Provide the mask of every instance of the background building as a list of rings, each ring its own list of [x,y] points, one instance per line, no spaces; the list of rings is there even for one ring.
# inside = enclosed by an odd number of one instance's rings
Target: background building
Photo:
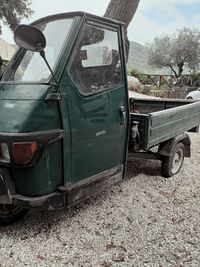
[[[3,69],[10,60],[15,52],[15,48],[11,45],[9,44],[1,38],[0,39],[0,74],[2,73]]]

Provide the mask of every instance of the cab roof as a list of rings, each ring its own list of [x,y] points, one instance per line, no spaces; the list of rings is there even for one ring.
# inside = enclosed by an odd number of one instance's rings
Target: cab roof
[[[75,11],[77,12],[73,12],[63,13],[55,14],[48,16],[42,18],[35,21],[30,24],[32,25],[36,25],[42,23],[46,21],[49,21],[59,19],[65,18],[78,17],[85,17],[102,21],[109,23],[120,25],[124,25],[124,23],[119,21],[104,17],[99,16],[85,12],[81,11]]]

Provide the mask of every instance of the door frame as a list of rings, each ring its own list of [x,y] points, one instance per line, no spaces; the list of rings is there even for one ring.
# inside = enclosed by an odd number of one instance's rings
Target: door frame
[[[66,179],[66,170],[64,170],[64,178],[65,182],[69,182],[66,185],[68,189],[68,204],[73,203],[77,201],[77,199],[81,199],[85,198],[84,195],[89,195],[89,190],[92,194],[98,191],[95,184],[101,189],[106,188],[110,185],[124,178],[126,169],[127,156],[129,135],[130,129],[130,113],[128,91],[128,86],[126,70],[125,50],[124,43],[124,36],[123,25],[119,23],[113,22],[111,21],[109,24],[108,20],[102,21],[95,17],[88,15],[84,15],[83,19],[79,28],[79,33],[76,32],[74,41],[76,45],[71,49],[70,54],[71,54],[66,70],[67,70],[68,84],[69,86],[69,80],[71,81],[69,73],[69,69],[75,52],[80,40],[82,30],[87,20],[93,21],[103,27],[111,28],[113,26],[116,30],[117,28],[118,36],[119,49],[121,56],[122,77],[124,86],[126,101],[126,118],[124,127],[126,127],[123,154],[123,163],[121,166],[121,170],[119,170],[119,165],[117,168],[120,175],[116,175],[116,167],[85,179],[73,185],[70,182],[72,178],[70,174],[70,179]],[[69,160],[65,156],[65,152],[64,153],[64,161]],[[83,97],[90,97],[93,95],[85,96],[81,95]],[[80,194],[80,191],[85,192],[85,193]],[[65,114],[64,110],[61,111]],[[65,146],[63,150],[65,151]],[[92,185],[94,186],[92,190]],[[71,139],[71,132],[70,137]],[[71,155],[70,160],[71,162]],[[71,175],[71,169],[70,172]]]

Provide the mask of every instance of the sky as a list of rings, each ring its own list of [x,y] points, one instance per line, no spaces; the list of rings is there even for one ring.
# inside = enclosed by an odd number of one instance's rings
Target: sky
[[[140,3],[135,15],[128,29],[129,40],[143,44],[151,42],[156,36],[161,36],[165,34],[171,34],[175,33],[177,29],[181,29],[185,27],[194,28],[199,28],[200,24],[200,0],[140,0]],[[70,1],[64,0],[48,1],[50,0],[32,0],[32,4],[31,7],[34,13],[29,19],[30,20],[25,19],[21,22],[27,24],[39,18],[57,13],[76,11],[87,11],[87,12],[102,16],[104,13],[109,2],[109,0],[74,0]],[[12,32],[7,27],[3,26],[3,31],[0,37],[9,43],[14,43]]]

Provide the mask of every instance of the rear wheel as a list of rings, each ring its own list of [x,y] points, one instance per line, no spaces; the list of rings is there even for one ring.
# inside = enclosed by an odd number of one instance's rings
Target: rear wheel
[[[178,173],[182,166],[184,160],[185,154],[185,147],[183,143],[181,142],[179,142],[174,148],[171,156],[167,157],[166,157],[162,160],[161,171],[162,176],[166,178],[172,177],[174,175]]]
[[[24,217],[28,210],[15,205],[9,204],[0,204],[0,226],[6,226],[11,224],[17,221],[23,217]]]

